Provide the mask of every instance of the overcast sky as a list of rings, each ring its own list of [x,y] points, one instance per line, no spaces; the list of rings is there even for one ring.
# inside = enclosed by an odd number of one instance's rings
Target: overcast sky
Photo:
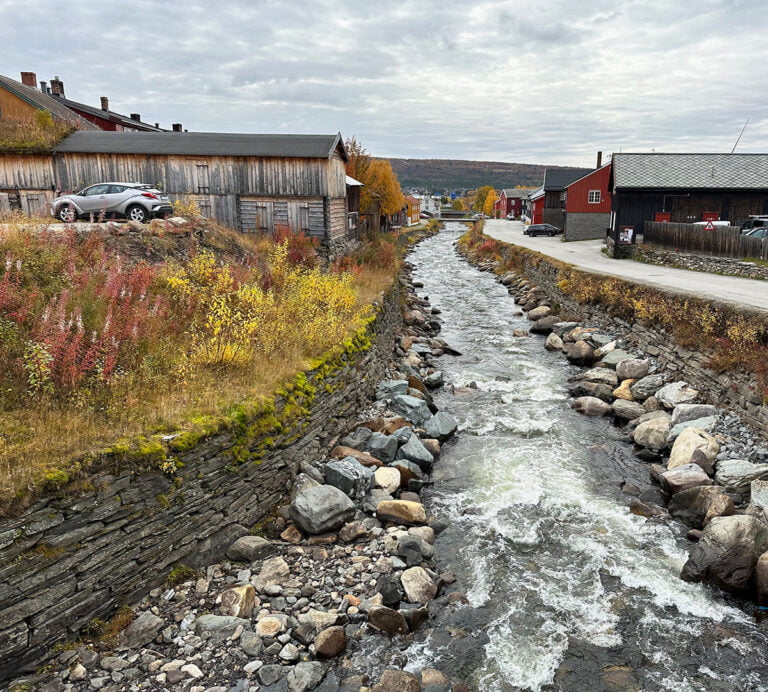
[[[518,1],[391,0],[130,0],[0,0],[0,73],[18,80],[20,71],[36,71],[39,81],[60,75],[68,98],[95,105],[106,94],[114,111],[141,114],[143,120],[169,128],[176,121],[195,131],[318,133],[354,134],[372,154],[381,156],[471,159],[592,166],[596,151],[730,151],[747,116],[750,120],[737,152],[768,151],[768,23],[765,0],[560,0]]]

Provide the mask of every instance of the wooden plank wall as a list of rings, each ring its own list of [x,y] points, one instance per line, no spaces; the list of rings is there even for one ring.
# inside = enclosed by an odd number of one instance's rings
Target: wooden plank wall
[[[643,242],[681,251],[738,258],[759,258],[768,260],[768,239],[752,238],[741,234],[740,228],[718,226],[713,230],[706,230],[701,226],[669,222],[665,223],[645,221],[644,226]]]
[[[48,154],[0,154],[0,190],[5,191],[19,189],[26,190],[51,191],[55,186],[52,156]]]

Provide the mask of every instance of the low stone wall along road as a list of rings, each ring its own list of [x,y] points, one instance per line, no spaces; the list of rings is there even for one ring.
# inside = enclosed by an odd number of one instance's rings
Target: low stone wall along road
[[[577,241],[564,243],[559,235],[553,238],[542,236],[530,237],[523,234],[524,225],[520,222],[500,220],[486,220],[484,230],[485,234],[498,240],[532,249],[559,260],[567,262],[587,271],[615,276],[675,292],[688,294],[703,298],[718,300],[738,306],[768,311],[768,292],[764,281],[731,276],[725,276],[646,264],[629,260],[617,260],[608,257],[600,251],[602,240]]]

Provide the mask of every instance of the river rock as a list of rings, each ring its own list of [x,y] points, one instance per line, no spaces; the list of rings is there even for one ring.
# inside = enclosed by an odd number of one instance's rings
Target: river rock
[[[290,576],[290,567],[283,557],[278,556],[267,559],[263,563],[259,575],[253,578],[252,582],[255,588],[260,592],[269,586],[282,584]]]
[[[599,383],[583,381],[572,382],[568,387],[568,392],[571,397],[578,398],[588,396],[595,397],[610,404],[614,398],[612,393],[613,389],[610,385]]]
[[[237,561],[249,562],[253,562],[270,554],[274,551],[274,547],[270,541],[262,537],[258,536],[247,535],[239,538],[228,548],[226,554],[229,559]]]
[[[667,508],[670,515],[692,528],[699,529],[703,528],[710,506],[715,498],[723,496],[730,500],[725,494],[725,489],[719,486],[696,486],[679,492],[673,495]]]
[[[163,619],[148,611],[144,611],[120,633],[119,640],[119,650],[138,648],[146,645],[156,637],[161,628],[165,623]]]
[[[566,321],[556,323],[553,327],[553,331],[562,338],[568,333],[572,332],[578,325],[578,322]]]
[[[220,610],[223,615],[228,615],[239,618],[250,618],[253,610],[256,604],[256,593],[254,587],[250,584],[230,588],[224,591],[220,597]]]
[[[415,425],[421,426],[433,416],[427,404],[424,400],[406,394],[393,397],[391,405],[392,410],[401,415],[407,420]]]
[[[327,485],[306,489],[290,505],[290,518],[307,534],[318,534],[328,532],[341,526],[351,518],[355,510],[355,506],[351,499],[343,492],[337,488]]]
[[[614,388],[618,385],[618,378],[615,372],[612,370],[599,367],[588,370],[581,375],[581,379],[591,382],[607,384]]]
[[[676,425],[697,419],[712,417],[717,415],[717,409],[714,405],[702,404],[693,404],[683,403],[674,407],[672,414],[671,425],[674,429]]]
[[[370,533],[362,521],[354,521],[344,525],[339,531],[339,539],[344,542],[353,542],[363,538],[370,538]]]
[[[620,362],[631,359],[634,357],[629,353],[620,349],[615,349],[601,357],[601,362],[603,365],[614,369]]]
[[[543,305],[529,311],[527,315],[528,319],[532,321],[536,321],[549,316],[552,312],[551,307]]]
[[[427,688],[431,687],[436,688],[450,689],[450,682],[447,676],[440,671],[432,668],[426,668],[421,671],[421,682],[423,687]]]
[[[322,484],[307,474],[305,473],[299,473],[296,477],[291,488],[291,501],[304,490],[311,487],[315,487]]]
[[[692,487],[699,486],[712,485],[713,482],[699,464],[691,463],[676,466],[676,467],[661,474],[662,486],[673,494]]]
[[[380,382],[377,388],[376,395],[376,400],[390,400],[397,396],[405,394],[408,388],[408,384],[406,380],[385,380]]]
[[[330,456],[334,459],[343,459],[348,457],[352,457],[362,465],[368,467],[379,467],[384,465],[382,461],[363,451],[353,448],[341,445],[337,445],[331,452]]]
[[[764,607],[768,604],[768,552],[764,552],[758,559],[755,567],[754,578],[755,578],[756,594],[758,604]]]
[[[642,416],[645,412],[644,406],[634,401],[630,401],[619,398],[614,401],[612,405],[613,412],[616,417],[626,420],[633,420]]]
[[[288,674],[286,678],[289,692],[305,692],[316,689],[323,679],[325,671],[325,667],[322,663],[315,661],[299,661]],[[211,692],[211,688],[208,688],[207,692]]]
[[[585,396],[575,399],[572,403],[572,408],[578,412],[584,415],[597,417],[609,415],[612,411],[611,405],[604,401],[596,397],[590,396]]]
[[[620,361],[616,366],[616,373],[620,380],[632,379],[637,380],[641,379],[648,374],[650,363],[647,359],[630,358]]]
[[[317,655],[323,658],[333,658],[338,656],[346,650],[347,646],[347,638],[345,630],[343,626],[334,626],[323,630],[316,636],[314,644]]]
[[[409,630],[408,624],[404,616],[398,611],[385,606],[373,606],[370,610],[368,616],[369,624],[374,628],[385,633],[395,635],[400,635],[407,634]]]
[[[404,459],[396,459],[391,465],[391,467],[395,468],[399,471],[401,478],[401,487],[407,487],[411,480],[415,480],[419,481],[423,479],[423,473],[419,466],[414,463]]]
[[[729,516],[735,514],[735,505],[733,499],[727,495],[718,495],[713,498],[708,507],[707,512],[703,521],[703,526],[706,527],[713,518],[723,516]]]
[[[633,379],[627,379],[622,381],[620,385],[612,391],[612,397],[618,398],[629,401],[634,401],[634,398],[631,392],[631,386],[637,381]]]
[[[435,371],[425,377],[424,384],[430,389],[437,389],[443,386],[444,382],[444,377],[442,371]]]
[[[406,312],[403,316],[403,319],[406,325],[411,326],[424,326],[427,320],[426,316],[419,310],[414,309]]]
[[[558,336],[554,331],[548,335],[545,344],[545,349],[549,351],[561,351],[563,348],[563,342],[560,336]]]
[[[679,423],[671,428],[669,436],[670,443],[674,442],[685,429],[690,428],[697,428],[703,430],[708,433],[712,433],[715,429],[717,425],[718,419],[716,416],[712,416]]]
[[[399,469],[392,467],[380,467],[374,473],[374,484],[389,494],[393,494],[401,487],[401,475]]]
[[[686,383],[682,381],[678,381],[666,385],[658,390],[655,394],[656,398],[668,409],[673,409],[681,404],[688,403],[692,403],[698,398],[699,392],[691,387]]]
[[[332,461],[326,464],[324,468],[326,483],[337,488],[353,499],[361,499],[373,485],[373,470],[360,464],[352,457],[348,457],[341,460]]]
[[[380,502],[376,509],[376,514],[379,521],[392,523],[402,525],[417,525],[426,523],[426,513],[423,504],[416,502],[397,500]]]
[[[197,617],[194,621],[194,629],[197,634],[208,633],[215,633],[225,637],[229,636],[239,627],[250,630],[252,626],[250,619],[229,616],[209,614],[204,614]]]
[[[547,335],[551,332],[554,325],[558,319],[556,315],[550,315],[533,322],[529,330],[532,334]]]
[[[422,688],[417,677],[412,674],[402,670],[387,669],[383,672],[379,682],[371,688],[371,692],[421,692]]]
[[[690,427],[683,430],[674,442],[667,467],[671,469],[691,463],[694,452],[698,450],[701,452],[706,460],[711,463],[715,458],[720,449],[719,445],[713,436],[703,430],[694,427]]]
[[[716,517],[707,525],[699,542],[694,545],[682,570],[681,579],[692,582],[704,582],[732,592],[741,592],[749,589],[758,559],[768,548],[768,526],[753,517],[744,515],[735,515],[726,517]]]
[[[425,432],[428,437],[437,439],[442,442],[446,440],[452,436],[458,428],[458,424],[454,417],[445,411],[440,411],[429,418],[424,425]]]
[[[660,374],[652,374],[637,380],[631,388],[631,392],[634,398],[639,401],[644,401],[650,397],[655,395],[658,390],[664,385],[665,377]]]
[[[407,535],[402,537],[398,540],[396,552],[398,557],[402,558],[408,567],[419,565],[422,561],[431,559],[434,555],[434,547],[417,536]]]
[[[572,344],[567,346],[564,351],[569,362],[576,365],[590,365],[595,361],[594,349],[587,341],[579,340]]]
[[[727,491],[733,493],[746,494],[750,487],[752,481],[768,478],[768,464],[755,464],[746,460],[736,459],[719,460],[716,467],[715,479],[718,484],[723,486]]]
[[[375,432],[370,435],[366,441],[366,449],[371,455],[380,460],[385,464],[387,464],[394,460],[398,447],[398,440],[391,435],[387,435],[380,432]]]
[[[418,465],[422,470],[429,471],[434,463],[434,457],[426,448],[415,434],[411,434],[409,438],[398,450],[396,455],[398,459],[404,459],[412,462]]]
[[[670,428],[669,421],[669,416],[664,416],[651,419],[641,423],[637,426],[632,435],[635,443],[639,445],[655,451],[660,451],[666,449],[668,445],[667,440]]]
[[[751,501],[752,505],[760,508],[764,510],[768,510],[768,481],[759,479],[757,480],[753,480],[750,486]]]
[[[407,600],[412,603],[425,603],[435,598],[438,589],[436,585],[422,567],[416,566],[405,570],[401,576],[401,583]]]

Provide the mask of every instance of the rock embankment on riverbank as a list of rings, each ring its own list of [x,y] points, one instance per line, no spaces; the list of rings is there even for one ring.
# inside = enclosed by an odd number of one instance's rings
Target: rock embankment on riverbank
[[[768,446],[733,414],[704,401],[703,395],[683,381],[675,380],[659,368],[652,357],[630,351],[625,337],[599,325],[586,325],[559,311],[557,304],[524,276],[511,271],[499,278],[532,323],[528,331],[522,330],[518,336],[542,335],[545,349],[562,353],[569,363],[586,369],[572,378],[569,387],[573,408],[584,415],[608,417],[626,433],[626,442],[633,444],[637,458],[648,465],[649,477],[661,488],[666,508],[634,497],[630,502],[630,512],[656,521],[665,517],[678,520],[689,528],[687,536],[693,544],[680,576],[683,580],[703,582],[754,600],[761,605],[768,604]],[[493,271],[494,265],[488,262],[479,264],[481,270]],[[640,494],[630,484],[623,489],[629,495]]]
[[[349,672],[362,637],[410,637],[429,619],[429,603],[438,597],[460,606],[466,599],[458,592],[440,595],[455,580],[452,574],[438,571],[433,543],[445,523],[430,516],[420,497],[443,445],[457,430],[456,420],[436,407],[430,394],[444,384],[434,359],[456,352],[439,336],[438,310],[414,293],[407,264],[404,274],[404,327],[395,348],[388,378],[379,384],[375,401],[353,429],[333,443],[324,458],[303,465],[290,490],[290,503],[280,507],[258,535],[245,535],[230,545],[226,559],[197,572],[179,567],[166,587],[156,589],[120,616],[129,624],[120,631],[108,623],[92,623],[93,637],[65,647],[45,673],[16,682],[17,689],[48,691],[178,689],[200,692],[343,690],[405,691],[468,690],[436,669],[425,668],[417,674],[393,669],[384,670],[377,680]]]

